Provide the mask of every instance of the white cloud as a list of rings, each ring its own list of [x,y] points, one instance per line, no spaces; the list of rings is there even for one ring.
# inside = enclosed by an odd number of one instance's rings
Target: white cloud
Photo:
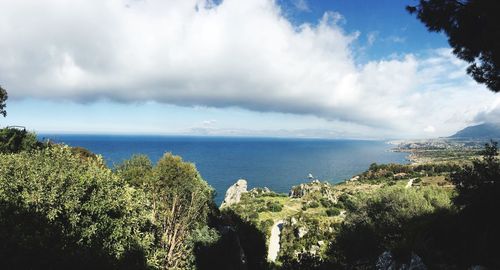
[[[435,127],[431,125],[427,126],[425,129],[424,127],[424,131],[430,133],[434,133],[435,131]]]
[[[293,3],[294,7],[300,11],[307,12],[311,11],[310,10],[307,0],[292,0],[292,5]]]
[[[475,117],[492,98],[492,94],[475,84],[464,74],[464,63],[455,59],[448,50],[432,50],[426,55],[405,55],[359,65],[355,64],[352,45],[360,33],[346,33],[340,25],[344,18],[336,12],[327,12],[317,24],[292,25],[281,12],[275,1],[261,0],[225,0],[219,5],[200,0],[168,1],[75,0],[17,1],[0,0],[0,80],[13,99],[25,97],[86,102],[103,99],[125,102],[153,101],[184,106],[239,107],[256,111],[314,115],[322,118],[371,127],[372,131],[383,128],[402,136],[422,136],[422,131],[431,124],[436,128],[436,135],[450,133]]]
[[[367,40],[368,46],[369,46],[373,45],[376,40],[378,35],[379,35],[379,32],[377,31],[372,31],[367,34]]]
[[[211,120],[206,120],[202,122],[203,126],[207,127],[209,126],[213,126],[217,121],[214,119],[209,119]]]
[[[392,35],[394,36],[390,36],[386,39],[389,41],[396,43],[402,43],[406,42],[406,38],[404,37],[396,36]]]

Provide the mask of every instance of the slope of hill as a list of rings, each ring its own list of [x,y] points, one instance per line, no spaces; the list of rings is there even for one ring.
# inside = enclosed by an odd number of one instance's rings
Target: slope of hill
[[[500,124],[489,123],[485,123],[480,125],[470,126],[465,128],[459,131],[453,135],[448,138],[454,139],[483,139],[500,138]]]

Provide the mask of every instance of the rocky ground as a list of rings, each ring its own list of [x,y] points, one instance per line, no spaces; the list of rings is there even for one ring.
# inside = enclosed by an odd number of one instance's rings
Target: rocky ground
[[[247,182],[241,178],[227,190],[225,199],[221,209],[230,209],[246,220],[252,223],[267,236],[268,252],[268,261],[279,263],[280,257],[287,256],[296,256],[304,252],[320,256],[326,251],[329,241],[334,235],[336,229],[349,212],[349,204],[356,200],[357,194],[368,194],[387,185],[397,185],[408,188],[424,185],[434,185],[445,186],[446,180],[444,176],[425,176],[418,178],[409,175],[396,174],[390,182],[385,178],[379,181],[367,180],[361,176],[354,177],[344,182],[337,184],[332,184],[315,180],[292,187],[288,194],[278,194],[266,188],[257,188],[247,191]]]

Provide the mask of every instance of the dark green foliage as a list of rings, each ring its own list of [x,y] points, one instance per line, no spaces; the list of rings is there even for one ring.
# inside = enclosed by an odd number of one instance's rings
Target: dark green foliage
[[[315,201],[310,202],[308,205],[310,208],[318,208],[319,207],[319,203]]]
[[[320,198],[320,202],[323,207],[328,208],[333,206],[333,202],[328,199],[324,198]]]
[[[23,129],[13,128],[4,128],[0,130],[0,153],[17,153],[23,151],[29,151],[43,148],[45,145],[37,140],[36,135]]]
[[[442,211],[449,211],[450,205],[450,194],[443,190],[436,188],[426,188],[420,190],[388,187],[378,191],[374,194],[363,199],[347,217],[341,227],[331,251],[330,258],[344,268],[359,263],[373,266],[377,257],[385,251],[392,251],[398,258],[405,259],[412,251],[420,255],[427,254],[425,247],[430,247],[426,244],[433,239],[425,234],[429,223],[437,223],[438,218],[433,214]]]
[[[126,160],[117,166],[116,165],[115,171],[126,181],[130,184],[134,186],[139,187],[143,185],[151,175],[153,167],[152,163],[148,156],[144,155],[134,155],[128,160]]]
[[[194,165],[184,162],[178,157],[167,154],[153,168],[148,160],[139,155],[118,167],[117,174],[107,168],[101,158],[82,148],[73,148],[61,145],[52,145],[40,150],[25,151],[15,154],[0,154],[0,269],[155,269],[192,269],[195,265],[194,251],[197,247],[208,246],[218,241],[220,235],[213,227],[219,214],[213,201],[213,190],[199,175]]]
[[[336,216],[340,214],[340,209],[336,208],[330,208],[326,210],[327,217],[328,216]]]
[[[286,257],[282,257],[283,263],[281,270],[323,270],[332,269],[330,265],[327,264],[318,256],[313,255],[307,252],[303,253],[300,253],[297,258]]]
[[[151,261],[155,261],[155,268],[184,269],[191,268],[194,262],[193,245],[191,238],[193,232],[206,226],[208,216],[213,205],[213,189],[201,177],[194,164],[183,161],[179,156],[175,156],[167,152],[152,169],[151,176],[147,178],[143,185],[148,199],[152,206],[151,213],[153,220],[153,231],[155,238],[155,246]],[[141,181],[132,181],[136,183]]]
[[[150,244],[147,229],[149,225],[146,202],[143,193],[125,185],[125,182],[113,175],[111,171],[104,166],[101,160],[83,160],[78,156],[74,155],[69,147],[55,146],[39,151],[0,155],[0,253],[2,257],[0,263],[2,269],[44,268],[59,269],[86,269],[91,268],[100,269],[145,268],[146,264],[145,254]]]
[[[269,230],[272,226],[274,223],[272,219],[267,219],[263,221],[262,221],[259,226],[259,228],[261,232],[265,232]]]
[[[5,103],[8,98],[8,95],[5,89],[3,89],[0,85],[0,115],[3,115],[1,116],[6,117],[7,113],[5,109],[6,105],[6,103]]]
[[[458,191],[458,195],[455,200],[456,204],[463,207],[477,208],[474,210],[479,210],[482,208],[487,208],[500,206],[500,176],[500,163],[497,157],[498,153],[497,142],[493,142],[489,144],[486,144],[482,160],[474,160],[472,166],[466,166],[463,170],[452,175],[452,181],[456,186]]]
[[[444,32],[448,37],[448,42],[453,49],[453,53],[459,58],[466,61],[470,64],[466,71],[478,82],[485,84],[491,91],[500,92],[500,28],[498,27],[500,24],[500,3],[496,0],[420,0],[418,5],[406,7],[409,12],[416,15],[419,20],[425,24],[429,31],[436,32]]]
[[[486,145],[483,153],[484,158],[480,160],[475,160],[471,166],[465,167],[463,171],[453,174],[451,178],[457,189],[458,193],[454,201],[461,210],[459,218],[462,230],[468,232],[463,237],[471,261],[477,261],[494,269],[500,267],[500,261],[496,255],[499,250],[498,245],[500,242],[500,222],[497,216],[500,206],[500,162],[497,157],[498,153],[497,143],[493,142]]]
[[[367,171],[363,172],[360,176],[359,182],[360,181],[375,183],[386,182],[394,180],[405,179],[412,177],[427,176],[432,176],[452,173],[461,170],[461,166],[454,163],[447,162],[445,163],[434,163],[414,165],[404,164],[380,164],[372,163]],[[396,179],[395,174],[405,174]]]
[[[350,211],[355,211],[357,207],[356,204],[356,203],[353,197],[344,193],[340,196],[339,196],[337,205],[340,208],[346,209]]]
[[[283,205],[276,201],[271,202],[270,200],[268,203],[267,201],[267,210],[273,212],[281,212],[283,207]]]
[[[197,245],[196,250],[196,263],[197,269],[204,270],[210,270],[214,269],[221,270],[246,269],[251,270],[265,270],[270,268],[266,260],[267,253],[266,238],[264,234],[251,222],[244,220],[240,216],[229,209],[225,209],[220,218],[216,222],[215,226],[219,228],[219,233],[221,236],[218,241],[209,245]]]

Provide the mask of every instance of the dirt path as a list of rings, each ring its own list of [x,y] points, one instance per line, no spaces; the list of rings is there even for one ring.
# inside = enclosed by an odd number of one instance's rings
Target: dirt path
[[[281,231],[283,224],[283,220],[277,220],[273,225],[269,242],[268,253],[268,260],[272,262],[275,262],[280,248],[280,237]]]
[[[413,183],[413,181],[417,179],[418,178],[411,178],[411,180],[410,178],[408,182],[405,187],[405,188],[409,188],[412,187]]]

